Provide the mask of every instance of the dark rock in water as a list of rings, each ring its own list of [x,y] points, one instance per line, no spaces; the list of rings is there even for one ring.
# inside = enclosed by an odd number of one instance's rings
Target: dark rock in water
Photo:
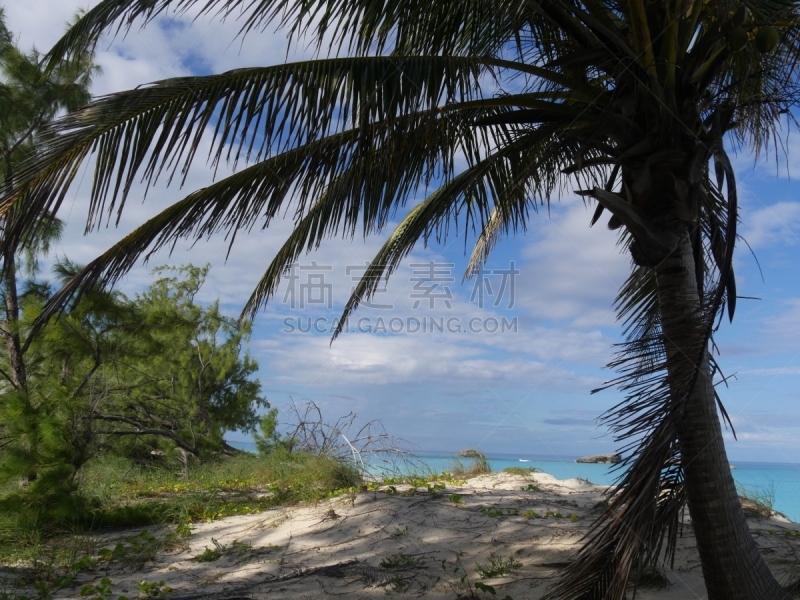
[[[457,456],[465,458],[478,459],[485,458],[484,454],[477,450],[473,449],[466,449],[460,450],[457,454]]]
[[[609,454],[603,454],[583,457],[576,459],[576,463],[586,463],[609,464],[616,464],[621,462],[622,458],[620,454],[616,453]]]

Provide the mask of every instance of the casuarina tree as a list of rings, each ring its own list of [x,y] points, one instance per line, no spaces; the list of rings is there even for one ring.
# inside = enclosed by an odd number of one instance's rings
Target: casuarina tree
[[[75,51],[68,62],[54,63],[45,75],[40,63],[42,57],[35,49],[27,53],[18,48],[6,26],[2,8],[0,8],[0,184],[6,194],[15,193],[16,169],[22,162],[35,156],[41,147],[44,126],[63,111],[77,108],[90,100],[89,87],[97,68],[93,61],[93,52],[87,47]],[[47,252],[52,241],[60,236],[63,223],[46,210],[35,218],[23,217],[13,208],[0,215],[0,231],[4,240],[0,260],[3,270],[0,292],[3,298],[5,317],[1,326],[9,358],[8,371],[2,371],[2,377],[15,389],[24,389],[27,379],[19,328],[20,313],[18,287],[18,272],[21,265],[31,275],[36,269],[37,259]]]
[[[100,37],[176,10],[241,19],[241,35],[257,35],[276,23],[319,44],[318,60],[242,69],[216,75],[170,79],[103,97],[48,127],[44,149],[18,170],[16,187],[0,199],[2,214],[21,214],[2,242],[8,247],[26,224],[57,208],[81,164],[91,160],[95,170],[89,207],[89,227],[122,210],[136,180],[154,183],[159,176],[183,178],[203,139],[210,139],[212,166],[229,160],[235,172],[183,198],[133,231],[69,281],[43,313],[44,321],[93,285],[111,285],[144,255],[177,240],[264,226],[289,207],[296,225],[248,301],[244,314],[254,314],[276,289],[286,268],[328,236],[385,235],[385,242],[347,304],[345,316],[359,305],[418,243],[474,230],[476,243],[467,272],[476,272],[500,236],[524,230],[536,208],[573,189],[596,208],[591,223],[604,219],[631,257],[631,274],[615,301],[626,338],[612,363],[625,398],[602,417],[624,448],[626,467],[606,512],[599,518],[582,550],[550,594],[553,598],[622,599],[631,573],[674,552],[681,508],[688,503],[709,599],[755,599],[787,597],[761,558],[738,501],[721,434],[722,407],[712,385],[720,367],[709,349],[715,327],[725,312],[732,319],[737,296],[732,265],[738,218],[735,176],[725,148],[736,144],[757,153],[776,150],[778,133],[791,126],[798,97],[799,4],[788,0],[444,0],[102,0],[61,39],[48,56],[50,69]],[[420,190],[432,190],[422,201],[413,202]]]

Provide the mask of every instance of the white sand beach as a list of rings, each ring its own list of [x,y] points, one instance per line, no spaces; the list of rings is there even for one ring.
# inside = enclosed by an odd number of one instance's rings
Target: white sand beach
[[[93,584],[108,576],[113,581],[114,597],[123,593],[134,599],[138,593],[137,581],[162,581],[171,589],[168,598],[282,598],[305,599],[328,598],[367,599],[388,597],[446,599],[491,596],[472,587],[477,595],[469,596],[470,583],[480,582],[495,589],[497,598],[539,599],[554,581],[559,569],[567,564],[585,532],[601,509],[603,488],[577,479],[561,481],[541,472],[526,476],[500,473],[480,476],[433,491],[401,484],[387,491],[364,492],[319,503],[277,509],[254,515],[229,518],[197,525],[183,547],[162,554],[139,569],[110,563],[79,575],[78,584]],[[638,590],[636,598],[666,600],[705,598],[700,565],[688,522],[679,543],[674,569],[666,571],[665,587],[646,585]],[[750,523],[766,559],[782,582],[798,564],[800,527],[777,515],[770,518],[754,517]],[[493,557],[498,561],[514,560],[519,566],[510,574],[482,579],[475,566],[488,567]],[[194,559],[206,549],[218,550],[221,557],[206,563]],[[60,591],[55,597],[78,597],[80,587]],[[138,532],[109,534],[108,544]],[[165,529],[152,529],[152,535],[164,535]]]

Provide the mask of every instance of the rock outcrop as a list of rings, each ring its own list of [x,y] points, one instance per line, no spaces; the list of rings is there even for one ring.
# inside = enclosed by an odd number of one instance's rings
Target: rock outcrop
[[[576,459],[576,463],[586,463],[609,464],[616,464],[621,462],[622,458],[620,454],[616,453],[596,455],[583,457]]]

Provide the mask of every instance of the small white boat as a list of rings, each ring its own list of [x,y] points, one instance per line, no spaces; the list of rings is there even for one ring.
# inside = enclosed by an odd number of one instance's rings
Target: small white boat
[[[529,462],[529,460],[525,459],[519,459],[519,462]]]

